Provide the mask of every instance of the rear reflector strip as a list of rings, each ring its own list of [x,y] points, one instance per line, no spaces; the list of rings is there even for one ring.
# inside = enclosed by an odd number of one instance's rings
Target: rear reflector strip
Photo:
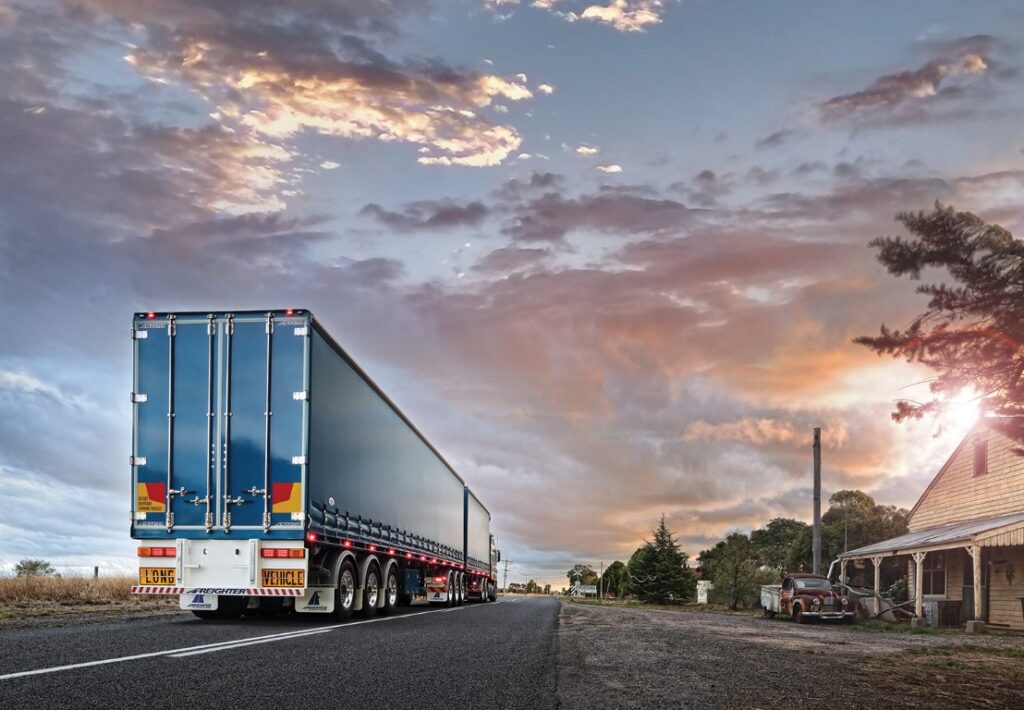
[[[261,557],[266,558],[305,558],[305,549],[301,548],[261,548]]]
[[[138,547],[138,557],[176,557],[176,547]]]

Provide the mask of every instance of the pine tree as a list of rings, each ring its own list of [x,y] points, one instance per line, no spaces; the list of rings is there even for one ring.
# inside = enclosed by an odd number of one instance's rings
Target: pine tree
[[[942,413],[949,401],[966,388],[976,391],[982,413],[1018,417],[1004,424],[1024,435],[1024,373],[1024,243],[1002,227],[989,224],[969,212],[958,212],[937,203],[933,212],[903,213],[896,216],[910,234],[911,238],[883,236],[869,243],[878,250],[877,258],[891,274],[917,280],[928,267],[946,272],[938,282],[919,285],[917,291],[930,297],[926,311],[916,317],[904,331],[882,325],[878,336],[860,336],[853,341],[883,354],[927,365],[937,373],[930,385],[932,398],[927,402],[898,401],[892,416],[897,421]]]
[[[630,579],[630,587],[644,602],[688,601],[694,599],[696,588],[696,582],[691,571],[687,565],[687,555],[680,548],[662,515],[658,528],[653,531],[653,539],[637,549],[631,558],[628,567]]]

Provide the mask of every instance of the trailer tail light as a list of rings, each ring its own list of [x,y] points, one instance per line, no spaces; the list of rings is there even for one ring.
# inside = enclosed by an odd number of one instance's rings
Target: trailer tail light
[[[176,557],[176,547],[138,547],[138,556],[143,557]]]
[[[264,558],[305,558],[305,550],[301,548],[261,548],[261,556]]]
[[[446,577],[442,576],[438,576],[434,578],[435,583],[445,583],[446,579]]]

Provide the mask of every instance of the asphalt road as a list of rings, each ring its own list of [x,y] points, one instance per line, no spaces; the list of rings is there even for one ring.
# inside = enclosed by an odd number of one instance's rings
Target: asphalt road
[[[159,616],[149,619],[56,628],[12,629],[0,632],[0,708],[141,708],[145,710],[160,708],[441,708],[446,709],[555,708],[559,601],[550,598],[508,599],[489,604],[470,604],[450,610],[417,605],[394,616],[336,624],[295,616],[272,619],[244,619],[232,622],[202,621],[188,614]]]

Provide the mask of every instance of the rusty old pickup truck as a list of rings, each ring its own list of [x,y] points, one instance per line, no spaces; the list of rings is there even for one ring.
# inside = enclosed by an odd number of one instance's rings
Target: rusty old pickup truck
[[[785,576],[780,585],[763,585],[761,589],[761,604],[765,618],[773,618],[777,614],[790,616],[799,623],[805,623],[811,619],[834,620],[850,623],[856,619],[856,606],[853,600],[835,590],[828,578],[820,575],[801,573],[793,573]]]

